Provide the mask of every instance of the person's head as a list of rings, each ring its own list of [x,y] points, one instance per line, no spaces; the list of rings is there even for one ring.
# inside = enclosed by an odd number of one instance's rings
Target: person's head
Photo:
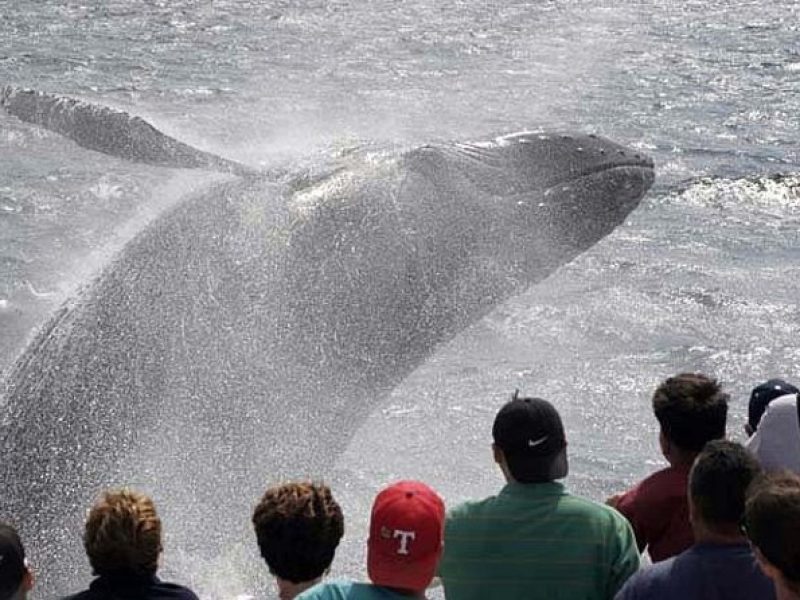
[[[698,532],[710,532],[722,535],[740,536],[740,525],[744,514],[746,495],[748,488],[761,471],[758,461],[740,444],[724,440],[714,440],[707,443],[696,459],[690,471],[688,488],[689,496],[690,518],[697,537]]]
[[[652,399],[653,409],[661,429],[660,441],[664,455],[671,463],[682,462],[690,463],[708,441],[725,437],[726,421],[729,395],[722,391],[717,381],[701,374],[683,373],[667,379],[658,386]]]
[[[745,511],[745,531],[756,551],[756,556],[763,571],[775,582],[776,586],[792,593],[796,598],[800,596],[800,478],[794,474],[785,472],[766,477],[752,487],[747,499]]]
[[[539,483],[552,481],[566,476],[568,469],[566,454],[567,443],[562,422],[559,414],[552,404],[540,398],[520,398],[516,392],[511,400],[502,407],[496,416],[492,431],[494,442],[493,447],[495,459],[503,471],[507,479],[522,483]]]
[[[274,486],[267,489],[253,513],[252,520],[260,552],[272,575],[276,577],[281,600],[289,600],[318,581],[331,565],[338,545],[344,533],[344,520],[342,510],[334,499],[328,486],[309,482],[298,482]]]
[[[20,538],[15,529],[8,524],[0,522],[0,600],[22,600],[33,587],[33,576],[27,565],[24,548]]]
[[[423,483],[416,481],[401,481],[386,488],[377,495],[372,507],[367,553],[368,576],[374,584],[412,593],[423,592],[432,581],[443,549],[445,510],[444,503],[435,491]]]
[[[84,545],[93,573],[99,576],[150,576],[156,574],[160,554],[162,550],[161,531],[162,527],[153,502],[147,495],[124,489],[105,492],[90,510],[86,522],[84,536]]]
[[[751,393],[748,408],[748,421],[745,425],[745,430],[748,435],[752,435],[757,429],[759,423],[769,403],[776,398],[786,395],[800,393],[800,390],[793,385],[781,379],[771,379],[754,387]]]

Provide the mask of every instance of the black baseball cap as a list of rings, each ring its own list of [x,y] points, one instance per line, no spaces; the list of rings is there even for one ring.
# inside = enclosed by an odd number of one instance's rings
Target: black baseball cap
[[[19,589],[26,572],[25,554],[23,546],[19,536],[13,527],[5,523],[0,522],[0,600],[7,600],[13,597]]]
[[[793,385],[781,379],[776,378],[769,380],[754,387],[751,393],[748,409],[748,422],[751,428],[755,431],[767,406],[772,400],[785,395],[800,393],[799,389]]]
[[[567,445],[562,421],[558,412],[552,404],[540,398],[521,398],[515,393],[514,397],[499,410],[494,422],[492,432],[495,443],[503,452],[514,479],[521,482],[538,482],[548,480],[552,461]]]

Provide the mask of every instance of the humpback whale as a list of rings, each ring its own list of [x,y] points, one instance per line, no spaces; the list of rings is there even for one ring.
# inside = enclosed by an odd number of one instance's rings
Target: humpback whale
[[[258,175],[238,178],[186,199],[160,217],[126,245],[98,277],[53,315],[19,358],[6,380],[0,432],[2,446],[0,516],[18,524],[40,567],[39,580],[45,596],[77,589],[85,577],[80,540],[84,512],[100,488],[129,484],[151,492],[162,509],[168,529],[167,551],[195,567],[179,580],[202,588],[199,574],[214,572],[215,561],[232,560],[244,581],[263,570],[249,532],[250,509],[268,482],[283,478],[322,477],[372,409],[437,347],[506,299],[542,279],[610,233],[636,207],[654,179],[651,159],[601,137],[523,132],[483,142],[426,145],[400,153],[374,152],[352,158],[347,167],[315,180],[274,181]],[[62,117],[30,117],[90,147],[123,156],[142,156],[126,146],[135,134],[91,144]],[[88,105],[63,103],[55,111],[74,110],[94,118],[93,131],[101,130],[107,116],[114,130],[141,129],[143,122]],[[173,167],[171,137],[150,136],[147,156]],[[5,93],[5,107],[20,116],[19,94]],[[223,163],[188,160],[187,166],[212,167]]]

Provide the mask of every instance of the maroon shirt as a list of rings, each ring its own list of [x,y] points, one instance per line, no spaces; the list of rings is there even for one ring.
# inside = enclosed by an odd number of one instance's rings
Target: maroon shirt
[[[641,552],[647,547],[653,562],[661,561],[684,551],[695,542],[689,519],[687,495],[688,476],[690,465],[666,468],[651,475],[621,496],[615,507],[630,521]]]

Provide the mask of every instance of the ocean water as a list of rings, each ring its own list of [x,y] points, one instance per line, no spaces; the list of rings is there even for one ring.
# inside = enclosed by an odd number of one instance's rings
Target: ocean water
[[[256,166],[290,171],[324,163],[331,155],[364,145],[407,147],[440,140],[474,140],[525,129],[571,130],[601,134],[650,154],[657,164],[657,184],[625,224],[588,252],[444,345],[370,414],[328,477],[348,516],[347,532],[333,573],[362,576],[365,526],[371,499],[380,487],[397,478],[422,478],[442,492],[448,503],[493,492],[502,484],[489,449],[493,414],[515,389],[552,400],[563,414],[569,437],[571,489],[599,500],[661,465],[648,397],[660,379],[688,369],[715,374],[732,394],[729,436],[741,440],[748,389],[769,376],[797,379],[800,192],[800,4],[795,2],[603,1],[478,2],[456,1],[120,1],[72,2],[3,0],[0,4],[0,82],[79,97],[145,117],[163,131],[195,146]],[[127,242],[167,208],[218,180],[220,175],[143,166],[84,150],[63,138],[0,114],[0,370],[6,371],[47,316],[92,280]],[[164,572],[214,598],[274,594],[265,576],[262,588],[253,589],[251,574],[239,572],[235,548],[226,569],[211,573],[192,570],[192,557],[170,545],[167,517]]]

